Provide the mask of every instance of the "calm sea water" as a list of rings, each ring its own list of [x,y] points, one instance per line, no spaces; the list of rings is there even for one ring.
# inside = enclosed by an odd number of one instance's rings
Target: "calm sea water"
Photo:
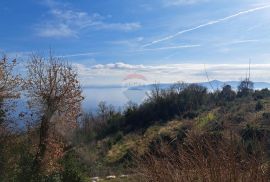
[[[105,102],[106,104],[114,106],[117,109],[123,109],[128,102],[130,101],[134,103],[140,104],[146,97],[146,91],[140,90],[129,90],[121,88],[84,88],[83,91],[83,95],[85,98],[82,104],[82,108],[84,112],[88,112],[90,111],[94,112],[97,111],[98,104],[101,102]],[[15,124],[21,128],[24,128],[26,121],[30,121],[35,120],[34,116],[32,117],[28,107],[27,100],[25,97],[15,101],[8,101],[6,102],[10,105],[14,105],[11,110],[7,113],[7,116],[14,121],[16,121]],[[25,117],[20,117],[21,114],[25,115],[23,116]]]
[[[134,103],[139,104],[146,98],[146,91],[140,90],[131,90],[120,88],[84,88],[83,91],[83,95],[85,98],[83,102],[82,103],[82,108],[84,112],[92,111],[96,111],[99,103],[104,101],[107,105],[111,105],[117,108],[123,108],[130,101]],[[20,113],[23,112],[28,113],[28,109],[27,98],[24,97],[20,99],[13,102],[15,107],[11,110],[11,115],[16,116]],[[7,103],[11,102],[12,101],[7,101]]]
[[[131,101],[131,102],[139,104],[146,98],[146,91],[144,90],[131,90],[120,88],[84,88],[83,90],[83,94],[85,98],[82,105],[84,111],[88,111],[92,110],[92,111],[96,110],[99,103],[103,101],[107,103],[105,104],[114,105],[112,106],[119,108],[117,107],[123,108],[127,103]]]

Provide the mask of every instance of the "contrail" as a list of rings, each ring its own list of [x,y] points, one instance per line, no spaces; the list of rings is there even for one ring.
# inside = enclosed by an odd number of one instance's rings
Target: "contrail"
[[[143,49],[127,51],[120,52],[123,53],[127,53],[138,52],[151,51],[166,50],[175,49],[179,49],[194,48],[202,46],[200,45],[182,45],[178,46],[173,46],[165,47],[153,48]],[[95,55],[99,54],[106,53],[105,51],[101,52],[89,52],[79,53],[63,55],[56,56],[59,57],[66,58],[73,57],[86,56],[91,55]]]
[[[270,4],[268,5],[267,5],[251,9],[244,11],[242,11],[238,13],[228,16],[227,17],[216,20],[211,21],[204,24],[202,24],[192,28],[180,31],[172,35],[162,38],[158,40],[153,41],[150,43],[146,44],[141,47],[145,48],[143,47],[148,47],[152,45],[157,44],[157,43],[172,39],[179,35],[195,30],[212,25],[232,19],[237,17],[240,16],[251,13],[257,11],[265,9],[270,8]]]
[[[141,49],[133,52],[138,52],[149,51],[166,50],[176,49],[180,49],[191,48],[199,47],[202,45],[183,45],[179,46],[175,46],[163,47],[155,48]],[[130,51],[132,52],[134,51]]]
[[[62,58],[71,57],[85,56],[98,54],[103,52],[85,52],[83,53],[79,53],[71,54],[56,56],[59,57],[64,57]]]

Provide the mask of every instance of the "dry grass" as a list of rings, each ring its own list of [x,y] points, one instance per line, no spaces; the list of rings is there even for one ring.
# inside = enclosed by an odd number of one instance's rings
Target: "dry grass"
[[[237,136],[230,135],[228,138],[220,135],[208,134],[197,134],[193,132],[188,134],[188,136],[183,144],[179,145],[177,149],[173,149],[168,145],[164,144],[160,147],[158,152],[149,153],[142,158],[137,159],[138,167],[135,171],[139,174],[141,181],[166,182],[192,181],[207,182],[209,181],[214,182],[246,182],[269,181],[270,177],[270,168],[262,148],[256,148],[253,153],[248,153],[245,146]]]

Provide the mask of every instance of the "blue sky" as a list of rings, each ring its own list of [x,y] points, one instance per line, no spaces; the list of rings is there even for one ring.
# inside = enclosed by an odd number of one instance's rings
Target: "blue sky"
[[[253,79],[257,81],[270,81],[269,67],[270,55],[270,2],[265,0],[147,0],[78,0],[74,1],[52,0],[9,0],[0,2],[0,18],[1,26],[0,35],[1,39],[0,50],[11,56],[16,56],[22,60],[26,58],[31,52],[46,52],[51,48],[57,56],[61,56],[70,61],[78,70],[83,84],[87,85],[120,84],[126,75],[135,73],[142,74],[151,82],[167,82],[184,81],[188,82],[205,81],[205,68],[208,72],[210,79],[231,80],[238,80],[244,77],[247,71],[249,59],[251,59]]]

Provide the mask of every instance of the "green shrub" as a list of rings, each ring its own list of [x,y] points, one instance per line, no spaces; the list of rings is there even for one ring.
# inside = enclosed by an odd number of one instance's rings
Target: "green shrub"
[[[115,136],[114,139],[115,144],[116,143],[120,141],[123,137],[123,133],[124,132],[118,131]]]
[[[264,129],[259,128],[258,126],[247,124],[247,126],[240,132],[240,136],[241,134],[243,140],[246,147],[247,152],[250,153],[260,152],[260,148],[261,149],[259,146],[265,136],[265,132]]]
[[[3,108],[3,101],[0,97],[0,125],[4,122],[5,112]]]
[[[205,116],[198,117],[196,124],[197,128],[201,129],[203,128],[211,122],[215,120],[216,118],[216,117],[213,113],[209,113]]]
[[[238,113],[234,114],[233,114],[231,119],[233,123],[237,123],[237,124],[241,123],[245,121],[245,113],[241,112]]]
[[[155,123],[163,123],[175,118],[183,118],[181,117],[192,119],[197,116],[197,111],[207,105],[208,98],[207,88],[195,84],[185,85],[185,86],[179,90],[177,89],[171,89],[163,90],[156,87],[152,91],[147,100],[137,108],[128,109],[124,112],[125,120],[125,124],[126,132],[128,132],[139,129],[145,129]]]
[[[256,90],[253,95],[253,98],[256,100],[264,99],[270,97],[270,90],[267,88],[260,90]]]
[[[218,97],[220,98],[218,99],[224,102],[232,101],[236,98],[236,94],[235,91],[233,91],[231,86],[229,85],[225,85],[222,89],[222,91],[220,92]]]
[[[255,108],[256,111],[261,111],[263,109],[263,105],[261,101],[257,101]]]
[[[270,112],[266,112],[264,113],[263,113],[262,117],[263,115],[263,119],[268,120],[270,120]]]
[[[63,172],[61,173],[62,181],[67,182],[86,182],[87,180],[83,166],[79,161],[78,156],[76,156],[74,152],[69,152],[64,158],[62,162],[62,164],[64,168]]]

